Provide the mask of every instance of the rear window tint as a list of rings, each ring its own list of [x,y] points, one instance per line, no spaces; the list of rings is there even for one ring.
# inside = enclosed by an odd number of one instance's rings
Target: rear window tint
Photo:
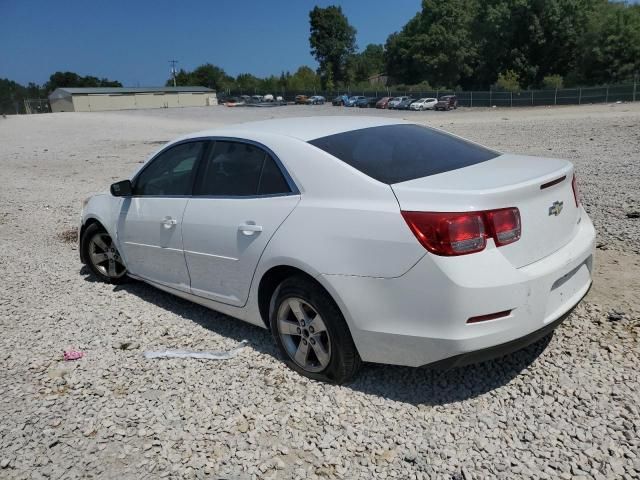
[[[389,184],[397,183],[437,174],[473,165],[497,157],[499,153],[455,137],[440,131],[416,125],[402,124],[367,128],[345,132],[316,139],[309,142],[378,181]]]

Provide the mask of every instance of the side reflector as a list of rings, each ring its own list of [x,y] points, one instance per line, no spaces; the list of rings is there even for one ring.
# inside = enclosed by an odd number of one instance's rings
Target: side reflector
[[[469,318],[466,323],[476,323],[485,321],[492,320],[508,316],[512,310],[507,310],[505,311],[499,312],[491,314],[476,316]]]

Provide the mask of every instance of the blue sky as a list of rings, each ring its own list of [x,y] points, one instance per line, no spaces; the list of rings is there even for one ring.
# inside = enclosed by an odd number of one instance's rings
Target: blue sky
[[[169,75],[169,59],[179,59],[178,67],[191,69],[202,63],[210,62],[224,68],[230,75],[247,72],[261,76],[294,70],[301,65],[317,66],[310,54],[308,12],[316,5],[339,4],[357,31],[357,43],[361,48],[370,43],[384,43],[389,34],[400,29],[420,8],[420,0],[315,1],[295,0],[209,0],[157,1],[140,0],[97,2],[73,0],[61,2],[26,0],[0,0],[0,75],[26,85],[29,81],[43,84],[54,71],[71,71],[119,80],[126,86],[144,86],[163,85]]]

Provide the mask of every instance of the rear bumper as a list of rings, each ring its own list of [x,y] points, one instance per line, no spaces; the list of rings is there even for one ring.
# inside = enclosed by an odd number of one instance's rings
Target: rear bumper
[[[531,345],[545,337],[554,331],[560,324],[566,320],[573,311],[577,305],[576,304],[562,316],[541,328],[523,337],[515,339],[509,342],[466,353],[461,354],[435,362],[424,365],[422,366],[437,369],[450,369],[483,362],[493,359],[499,358],[525,348]],[[584,297],[588,293],[588,289],[583,296]]]
[[[379,278],[332,275],[323,275],[321,280],[339,304],[349,325],[354,341],[363,361],[419,367],[446,359],[453,365],[481,360],[484,356],[469,354],[484,350],[489,357],[523,347],[548,333],[579,303],[590,287],[596,231],[586,213],[582,211],[579,227],[572,241],[551,255],[526,267],[516,268],[494,247],[477,254],[458,257],[439,257],[427,254],[407,273],[398,278]],[[469,324],[468,318],[510,310],[510,314],[502,318]]]

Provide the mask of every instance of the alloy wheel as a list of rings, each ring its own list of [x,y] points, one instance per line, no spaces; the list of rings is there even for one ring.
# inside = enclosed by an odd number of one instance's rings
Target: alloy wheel
[[[296,297],[290,297],[282,301],[277,313],[277,325],[279,336],[288,355],[297,365],[309,372],[319,372],[327,368],[331,359],[331,340],[325,324],[317,310],[306,301]]]
[[[94,267],[101,273],[109,278],[116,279],[123,277],[127,271],[123,261],[110,236],[103,232],[98,232],[90,239],[88,247],[89,258]]]

